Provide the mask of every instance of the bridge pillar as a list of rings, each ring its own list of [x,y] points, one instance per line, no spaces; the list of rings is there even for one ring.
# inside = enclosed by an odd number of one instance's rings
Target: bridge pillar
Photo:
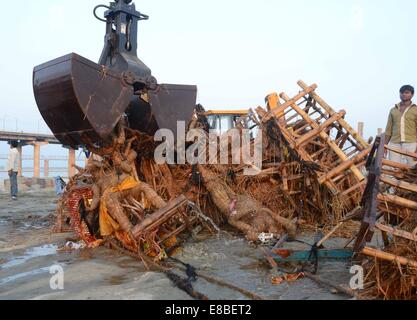
[[[40,143],[36,142],[34,144],[34,178],[40,178],[40,147],[41,147]]]
[[[76,151],[73,149],[69,149],[68,169],[68,177],[70,178],[74,176],[76,172],[76,170],[74,166],[76,162],[75,159],[75,155]]]
[[[47,178],[49,177],[49,160],[44,160],[44,177]]]
[[[18,166],[18,176],[21,177],[23,176],[23,167],[22,163],[23,163],[22,157],[23,155],[22,148],[23,148],[22,146],[18,146],[17,150],[18,150],[19,157]]]

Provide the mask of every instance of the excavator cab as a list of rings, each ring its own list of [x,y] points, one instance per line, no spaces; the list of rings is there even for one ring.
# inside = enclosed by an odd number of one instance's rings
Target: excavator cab
[[[35,97],[40,113],[56,137],[63,145],[75,148],[85,145],[99,147],[111,142],[112,134],[121,118],[126,115],[130,128],[152,135],[159,129],[171,129],[176,137],[177,121],[184,121],[187,125],[192,118],[197,96],[197,87],[192,85],[158,84],[151,71],[137,56],[137,38],[139,21],[146,20],[150,17],[137,11],[131,0],[116,0],[108,6],[100,5],[94,8],[94,17],[106,23],[105,45],[98,63],[93,62],[74,53],[59,58],[35,67],[33,73],[33,85]],[[104,19],[98,16],[96,11],[101,8],[105,8]]]
[[[230,130],[240,126],[241,128],[246,129],[250,128],[251,123],[250,114],[250,110],[210,110],[205,113],[211,130],[215,132],[219,135],[225,134]]]

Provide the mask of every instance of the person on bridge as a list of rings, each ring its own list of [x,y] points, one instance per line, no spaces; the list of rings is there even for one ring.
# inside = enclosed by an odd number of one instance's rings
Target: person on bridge
[[[10,150],[8,156],[8,161],[7,168],[10,179],[10,181],[11,195],[13,200],[17,200],[18,190],[18,182],[17,180],[19,164],[19,153],[17,149],[18,145],[17,141],[12,141],[10,145]]]

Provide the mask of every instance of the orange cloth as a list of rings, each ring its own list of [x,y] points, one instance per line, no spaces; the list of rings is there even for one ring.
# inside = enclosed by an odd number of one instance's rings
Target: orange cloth
[[[140,182],[136,181],[133,177],[128,177],[130,178],[125,179],[121,184],[116,187],[107,189],[104,193],[100,203],[99,218],[100,232],[102,236],[108,236],[113,235],[115,231],[120,231],[120,226],[110,215],[107,210],[106,203],[107,198],[110,194],[124,191],[132,189],[140,185]]]

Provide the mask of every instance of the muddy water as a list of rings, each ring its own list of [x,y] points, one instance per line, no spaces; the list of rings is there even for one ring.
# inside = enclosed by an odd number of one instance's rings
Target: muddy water
[[[56,250],[71,238],[71,234],[53,235],[50,231],[51,221],[50,216],[54,209],[56,200],[54,194],[45,192],[41,194],[30,194],[23,196],[17,203],[11,202],[5,195],[0,195],[0,299],[158,299],[191,300],[188,295],[174,286],[163,274],[147,271],[138,261],[104,248],[94,250],[84,249],[67,252]],[[260,249],[235,236],[228,234],[223,234],[201,241],[189,241],[175,257],[196,267],[197,271],[230,283],[268,299],[284,300],[289,299],[347,299],[348,297],[333,294],[326,288],[322,288],[307,278],[290,283],[285,282],[278,286],[272,285],[271,280],[272,275]],[[233,299],[249,299],[240,293],[208,282],[199,278],[194,285],[195,289],[212,299],[228,300]],[[320,263],[320,276],[346,286],[349,280],[349,264],[341,262]],[[64,289],[55,291],[50,288],[51,268],[54,264],[61,266],[64,271]],[[294,247],[309,249],[304,244],[294,243]],[[307,236],[303,239],[311,242],[311,237]],[[185,276],[179,270],[178,275]]]

